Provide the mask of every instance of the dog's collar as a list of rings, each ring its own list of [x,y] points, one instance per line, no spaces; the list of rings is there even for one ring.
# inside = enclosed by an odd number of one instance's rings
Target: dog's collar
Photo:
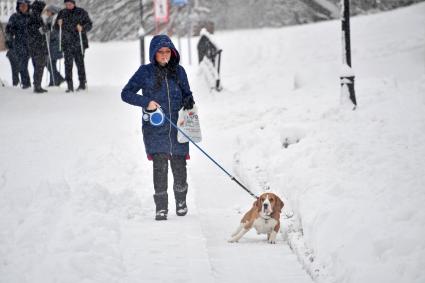
[[[272,217],[270,215],[268,216],[264,216],[260,214],[260,217],[267,221],[268,219],[269,221]]]

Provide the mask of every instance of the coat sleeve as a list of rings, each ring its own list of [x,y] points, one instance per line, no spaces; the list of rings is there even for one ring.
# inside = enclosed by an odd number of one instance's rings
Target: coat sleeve
[[[179,68],[179,74],[178,72],[179,80],[180,87],[182,91],[183,100],[185,97],[192,96],[192,91],[191,91],[187,76],[187,75],[184,68],[181,65]]]
[[[81,24],[83,27],[83,31],[85,32],[89,32],[92,28],[92,22],[87,12],[85,11],[82,13]]]
[[[12,38],[15,35],[16,31],[16,17],[14,13],[10,18],[6,26],[6,27],[5,31],[7,35],[8,35]]]
[[[59,19],[63,19],[63,12],[62,10],[60,11],[59,12],[54,23],[54,29],[59,31],[60,28],[58,22]]]
[[[138,70],[131,78],[123,89],[121,93],[121,97],[123,101],[132,105],[141,107],[146,108],[151,100],[144,96],[136,93],[141,89],[143,90],[146,86],[145,82],[147,73],[146,67],[143,64]]]
[[[27,26],[28,33],[30,37],[34,37],[38,36],[39,32],[39,28],[41,27],[41,22],[40,24],[41,18],[39,20],[38,17],[35,15],[31,15],[28,22],[28,28]]]
[[[13,47],[14,36],[16,33],[16,29],[15,20],[16,22],[14,15],[12,15],[9,20],[6,26],[5,31],[6,45],[8,49],[13,49],[14,45]]]

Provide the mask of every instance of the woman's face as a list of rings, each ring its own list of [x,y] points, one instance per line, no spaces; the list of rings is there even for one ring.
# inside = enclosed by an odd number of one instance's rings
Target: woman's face
[[[26,13],[28,12],[29,8],[28,4],[26,3],[20,3],[19,6],[19,10],[20,12],[25,14]]]
[[[159,65],[164,66],[170,61],[171,55],[171,49],[167,47],[161,47],[156,53],[155,58]]]

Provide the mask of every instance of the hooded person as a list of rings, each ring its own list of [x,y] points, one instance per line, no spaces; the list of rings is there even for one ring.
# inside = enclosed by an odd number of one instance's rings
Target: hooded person
[[[45,29],[41,14],[43,10],[46,5],[44,1],[34,1],[31,6],[31,10],[29,22],[28,26],[29,44],[29,51],[32,61],[34,69],[33,81],[34,89],[34,93],[43,93],[48,91],[41,87],[42,79],[47,59],[48,53],[46,38],[47,31]]]
[[[86,89],[86,74],[84,60],[85,49],[89,48],[87,33],[92,29],[92,22],[86,10],[76,6],[76,1],[70,0],[64,0],[65,5],[65,9],[61,10],[58,15],[55,27],[62,30],[61,44],[65,59],[65,77],[68,87],[67,92],[74,92],[72,69],[74,60],[78,71],[79,85],[77,91]]]
[[[52,4],[48,4],[44,9],[42,13],[42,17],[44,26],[47,33],[47,37],[49,44],[49,57],[46,63],[47,69],[49,70],[50,76],[49,86],[58,86],[66,80],[63,77],[57,69],[57,60],[63,59],[63,54],[60,49],[59,36],[59,32],[54,27],[58,14],[61,9],[57,6]]]
[[[154,111],[158,108],[162,109],[163,114],[174,123],[177,123],[178,112],[181,108],[192,109],[194,102],[185,70],[179,63],[180,59],[179,53],[168,36],[164,35],[155,35],[150,43],[149,54],[150,63],[140,66],[123,89],[121,94],[123,102],[143,108],[143,119],[142,123],[143,139],[148,159],[153,161],[154,200],[156,207],[156,220],[166,220],[168,212],[168,195],[167,191],[168,165],[170,161],[174,181],[173,188],[176,204],[176,215],[181,216],[186,215],[187,211],[186,197],[188,189],[187,178],[186,161],[189,157],[189,144],[177,142],[177,131],[169,122],[158,126],[152,125],[146,117],[150,111]],[[137,94],[142,89],[142,95]]]
[[[23,89],[29,88],[31,85],[28,69],[29,58],[28,33],[29,13],[30,1],[24,0],[18,0],[16,4],[16,12],[10,17],[5,29],[8,48],[9,48],[8,57],[16,69],[16,71],[20,76],[20,80]],[[15,78],[12,83],[19,83],[19,77]]]

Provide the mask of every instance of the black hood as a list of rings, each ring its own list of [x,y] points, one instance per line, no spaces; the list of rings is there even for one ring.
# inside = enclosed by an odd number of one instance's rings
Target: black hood
[[[28,0],[18,0],[16,4],[16,10],[19,14],[19,5],[25,3],[29,6],[27,7],[30,7],[30,3],[32,3]]]
[[[41,14],[43,10],[46,5],[45,2],[41,1],[35,1],[31,6],[31,10],[34,15],[41,15]]]

